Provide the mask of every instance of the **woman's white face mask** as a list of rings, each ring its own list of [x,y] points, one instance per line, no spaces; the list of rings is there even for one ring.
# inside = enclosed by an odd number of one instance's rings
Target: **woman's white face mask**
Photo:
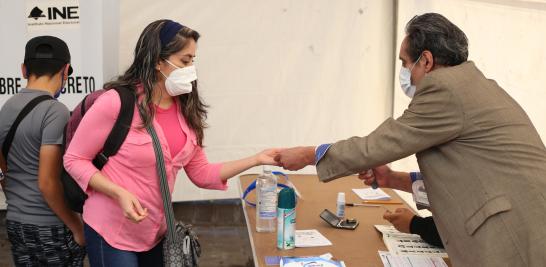
[[[403,91],[408,97],[413,98],[414,95],[416,90],[416,86],[411,84],[411,73],[417,62],[419,62],[420,59],[422,55],[422,53],[409,69],[405,67],[402,65],[400,72],[399,77],[400,84]]]
[[[195,66],[193,65],[181,68],[178,67],[172,63],[168,60],[165,60],[167,63],[176,68],[175,70],[170,73],[168,77],[160,71],[165,78],[165,85],[167,92],[170,96],[176,96],[184,94],[192,93],[192,82],[197,80],[197,75]]]

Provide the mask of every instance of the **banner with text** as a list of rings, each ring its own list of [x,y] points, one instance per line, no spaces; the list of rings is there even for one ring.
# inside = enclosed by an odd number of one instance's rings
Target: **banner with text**
[[[87,94],[102,87],[104,79],[104,59],[105,31],[112,26],[104,27],[105,20],[104,7],[110,5],[101,1],[58,0],[34,0],[20,1],[0,0],[0,17],[2,21],[0,28],[0,34],[2,41],[0,45],[0,57],[3,61],[0,65],[0,107],[8,99],[27,85],[21,73],[21,64],[23,63],[25,43],[34,36],[49,35],[58,37],[66,42],[71,53],[74,72],[69,78],[59,99],[71,109]],[[111,62],[117,66],[117,58]],[[113,44],[117,47],[117,39]]]

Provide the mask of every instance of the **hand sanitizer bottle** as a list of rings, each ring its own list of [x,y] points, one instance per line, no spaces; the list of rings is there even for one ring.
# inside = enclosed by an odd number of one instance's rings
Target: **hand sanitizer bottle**
[[[295,249],[295,239],[296,217],[296,198],[295,193],[293,188],[285,188],[280,191],[278,197],[277,220],[277,248],[284,250],[289,249]]]

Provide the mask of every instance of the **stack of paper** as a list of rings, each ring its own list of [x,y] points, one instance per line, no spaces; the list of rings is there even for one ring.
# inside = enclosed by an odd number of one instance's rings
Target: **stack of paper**
[[[296,247],[311,247],[330,246],[333,244],[318,231],[315,229],[311,229],[309,230],[296,230],[295,233],[295,243]]]
[[[361,199],[366,200],[389,200],[392,198],[382,190],[378,188],[379,189],[365,188],[360,188],[358,189],[352,189],[353,192],[358,195]]]
[[[433,257],[411,256],[396,256],[389,252],[382,251],[378,251],[380,257],[385,267],[448,267],[444,260],[440,257]]]
[[[397,256],[408,256],[412,255],[417,256],[442,257],[447,257],[447,254],[444,249],[431,245],[422,240],[419,235],[403,233],[396,230],[393,226],[387,225],[375,225],[376,229],[383,234],[383,239],[386,246],[391,254]]]

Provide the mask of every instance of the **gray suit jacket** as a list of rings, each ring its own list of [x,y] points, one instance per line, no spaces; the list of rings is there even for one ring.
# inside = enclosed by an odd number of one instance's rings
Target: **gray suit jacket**
[[[335,143],[316,166],[321,181],[326,181],[352,174],[411,155],[416,154],[437,226],[452,263],[456,266],[546,266],[546,150],[536,130],[523,110],[495,81],[486,79],[471,61],[457,66],[438,69],[426,75],[418,87],[414,97],[402,116],[395,120],[390,117],[367,137],[355,137]]]

